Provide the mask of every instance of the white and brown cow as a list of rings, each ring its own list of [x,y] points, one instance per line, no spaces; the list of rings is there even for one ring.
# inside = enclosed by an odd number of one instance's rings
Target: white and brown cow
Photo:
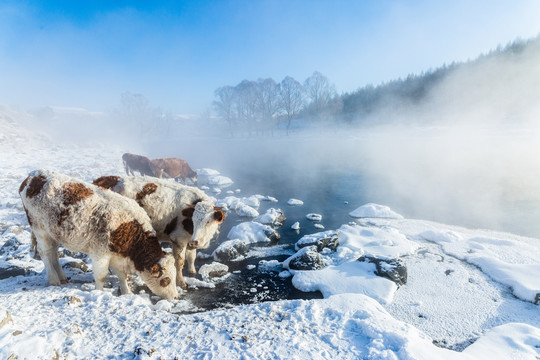
[[[225,220],[225,216],[221,209],[216,207],[208,196],[202,191],[197,188],[169,182],[164,180],[141,177],[109,176],[104,176],[97,179],[92,182],[98,186],[108,189],[130,198],[136,200],[149,216],[160,241],[172,242],[173,248],[173,253],[177,270],[177,285],[185,289],[186,287],[182,272],[186,260],[188,273],[197,273],[194,264],[197,249],[206,248],[216,232],[220,224]]]
[[[59,263],[57,251],[59,243],[73,251],[87,253],[92,260],[96,289],[102,290],[109,268],[113,269],[118,277],[122,294],[130,292],[126,279],[127,274],[137,273],[154,293],[166,299],[171,300],[178,297],[176,285],[174,258],[163,252],[147,214],[135,201],[67,176],[49,171],[39,170],[30,173],[21,185],[19,191],[32,231],[36,238],[38,248],[46,269],[49,285],[58,285],[68,281]]]
[[[153,176],[154,174],[150,166],[150,159],[144,156],[128,153],[124,153],[122,156],[123,163],[125,168],[126,174],[134,176],[136,170],[141,176],[145,175],[149,176]]]
[[[164,158],[162,159],[153,159],[150,163],[150,167],[154,175],[159,178],[172,178],[179,182],[180,178],[186,185],[188,177],[193,183],[197,183],[197,173],[188,165],[187,161],[179,158]]]

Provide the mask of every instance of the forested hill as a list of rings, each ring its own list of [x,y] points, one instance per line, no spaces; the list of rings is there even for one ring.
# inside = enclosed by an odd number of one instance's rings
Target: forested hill
[[[499,120],[527,121],[531,108],[537,105],[540,100],[540,36],[529,40],[519,40],[481,55],[477,58],[463,63],[454,63],[417,75],[410,75],[403,79],[399,79],[375,86],[369,85],[350,93],[342,94],[342,120],[351,123],[382,123],[395,120],[396,115],[416,115],[414,120],[423,122],[436,121],[439,116],[446,117],[469,114],[472,110],[480,116],[493,116]],[[488,108],[497,113],[492,115]]]
[[[330,80],[317,71],[302,83],[288,76],[278,83],[272,79],[244,80],[235,86],[224,86],[215,90],[214,108],[218,116],[227,124],[230,131],[242,130],[257,133],[286,127],[287,133],[291,127],[303,128],[316,126],[355,125],[375,125],[400,122],[406,124],[436,124],[442,122],[494,123],[527,122],[538,118],[540,99],[540,36],[529,40],[518,40],[467,62],[444,65],[439,68],[374,86],[368,85],[350,93],[339,94]]]

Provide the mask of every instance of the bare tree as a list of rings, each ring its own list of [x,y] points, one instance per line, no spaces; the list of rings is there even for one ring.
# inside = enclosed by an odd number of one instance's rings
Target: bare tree
[[[219,99],[213,103],[218,116],[220,116],[228,123],[230,132],[232,137],[233,131],[233,123],[235,119],[235,113],[236,91],[234,87],[228,86],[224,86],[215,90],[215,96]]]
[[[287,121],[287,136],[289,133],[289,131],[293,117],[297,116],[304,106],[305,96],[305,91],[302,85],[296,80],[290,76],[286,76],[279,85],[280,106],[284,113],[286,117]]]
[[[236,105],[238,117],[240,121],[245,123],[248,129],[256,128],[256,123],[259,117],[258,92],[257,82],[244,80],[235,87],[236,99]]]
[[[260,112],[261,125],[263,129],[269,126],[273,135],[273,130],[276,125],[275,120],[277,114],[279,110],[279,88],[277,83],[271,78],[259,79],[257,83],[258,107]]]
[[[324,111],[328,106],[336,95],[335,87],[331,84],[327,78],[316,70],[310,77],[305,80],[304,87],[310,100],[309,109],[312,114],[320,119],[324,117]]]

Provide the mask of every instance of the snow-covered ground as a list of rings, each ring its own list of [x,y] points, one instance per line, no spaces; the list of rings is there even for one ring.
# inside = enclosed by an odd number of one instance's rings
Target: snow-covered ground
[[[405,219],[388,208],[372,204],[353,213],[360,219],[344,218],[342,227],[326,231],[339,234],[339,245],[335,251],[325,250],[319,252],[325,268],[310,271],[286,270],[276,260],[262,264],[260,268],[277,269],[283,277],[292,275],[292,283],[302,290],[321,291],[325,299],[276,301],[200,312],[185,298],[171,303],[146,294],[116,296],[117,280],[111,275],[112,287],[103,292],[94,290],[91,273],[79,270],[81,263],[76,254],[66,254],[61,261],[72,281],[60,287],[48,287],[42,262],[33,258],[30,249],[30,232],[18,194],[19,185],[31,170],[44,167],[89,181],[101,175],[122,173],[121,150],[104,146],[84,147],[54,144],[0,117],[0,274],[6,274],[8,269],[22,269],[25,275],[0,279],[0,358],[132,359],[184,358],[191,359],[465,359],[539,359],[540,352],[540,240],[485,230],[473,230],[425,221]],[[408,282],[399,287],[392,281],[375,275],[373,264],[357,261],[361,255],[400,260],[408,267]],[[217,202],[242,216],[255,217],[262,195],[238,197],[228,195]],[[269,242],[262,232],[270,226],[249,221],[240,223],[226,236],[248,243]],[[204,168],[206,176],[221,176],[211,185],[230,184],[232,180]],[[188,293],[212,283],[190,278]],[[208,277],[210,272],[225,267],[215,264],[202,270]],[[289,199],[276,199],[283,204]]]

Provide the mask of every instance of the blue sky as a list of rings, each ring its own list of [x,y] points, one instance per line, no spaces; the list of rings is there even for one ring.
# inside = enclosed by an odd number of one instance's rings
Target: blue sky
[[[352,91],[367,84],[375,84],[420,72],[454,61],[463,61],[516,39],[533,37],[540,33],[540,2],[536,0],[501,1],[497,0],[413,1],[321,1],[317,0],[259,1],[252,0],[238,1],[50,1],[0,0],[0,104],[25,107],[49,105],[81,107],[104,112],[118,106],[121,93],[128,91],[145,95],[153,106],[180,113],[200,113],[211,107],[214,89],[224,85],[235,85],[244,79],[272,78],[278,81],[289,75],[303,82],[315,69],[327,76],[339,92]]]

